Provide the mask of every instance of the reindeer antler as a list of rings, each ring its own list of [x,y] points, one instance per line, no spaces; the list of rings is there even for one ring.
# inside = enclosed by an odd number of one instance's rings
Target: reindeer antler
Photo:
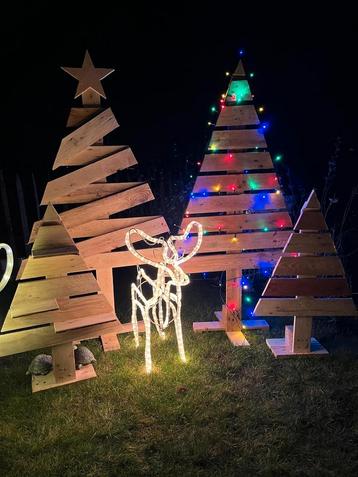
[[[144,256],[139,252],[135,249],[131,241],[131,236],[136,234],[142,237],[144,241],[149,242],[154,245],[162,245],[163,249],[162,255],[167,252],[168,247],[165,241],[162,237],[158,238],[153,237],[147,234],[139,229],[133,228],[126,233],[125,240],[126,245],[129,251],[143,263],[151,265],[159,269],[165,269],[164,264],[160,262],[156,262]]]

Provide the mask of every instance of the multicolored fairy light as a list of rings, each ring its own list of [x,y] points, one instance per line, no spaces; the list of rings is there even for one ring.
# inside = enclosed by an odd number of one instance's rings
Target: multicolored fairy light
[[[252,302],[252,298],[250,296],[246,296],[245,298],[245,302],[247,303],[251,303]]]
[[[258,110],[261,114],[264,110],[264,107],[262,106],[261,105],[258,109]]]
[[[254,77],[254,73],[252,71],[249,75],[250,78],[253,78]]]
[[[279,154],[275,156],[274,160],[277,162],[281,161],[283,156]]]

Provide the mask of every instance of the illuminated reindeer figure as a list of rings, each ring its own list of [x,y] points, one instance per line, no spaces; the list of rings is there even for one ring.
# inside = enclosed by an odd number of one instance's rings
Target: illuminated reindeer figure
[[[146,370],[148,374],[152,372],[151,345],[151,323],[154,324],[161,338],[165,337],[164,330],[169,326],[170,322],[174,321],[180,358],[184,363],[186,360],[183,341],[181,319],[181,302],[182,296],[181,287],[189,284],[189,278],[179,266],[194,256],[200,248],[203,233],[201,224],[193,220],[187,226],[183,235],[171,236],[166,242],[164,238],[155,238],[138,229],[132,229],[127,232],[125,239],[127,247],[132,254],[145,264],[154,266],[158,271],[156,280],[149,277],[142,267],[138,266],[137,283],[131,283],[132,313],[132,323],[136,346],[139,347],[139,339],[137,315],[138,307],[144,320],[146,338],[145,347],[145,356]],[[133,247],[131,240],[132,234],[139,234],[148,245],[162,245],[162,259],[159,263],[146,258]],[[195,225],[197,229],[197,242],[191,251],[186,255],[180,254],[174,244],[188,239],[191,230]],[[143,295],[142,286],[145,282],[152,287],[152,296],[148,299]]]
[[[13,255],[12,250],[10,246],[4,243],[0,243],[0,250],[4,249],[6,253],[6,268],[3,276],[0,281],[0,292],[4,289],[10,279],[13,268],[14,261],[13,260]]]

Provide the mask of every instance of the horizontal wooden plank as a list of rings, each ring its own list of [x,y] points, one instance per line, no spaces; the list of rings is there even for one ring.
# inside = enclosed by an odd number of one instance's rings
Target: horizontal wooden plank
[[[357,315],[357,311],[352,299],[350,298],[328,298],[324,299],[314,298],[308,298],[261,298],[257,304],[254,311],[255,316],[325,316],[353,316]]]
[[[32,329],[9,333],[0,334],[0,357],[47,347],[55,346],[62,343],[97,338],[103,334],[118,333],[122,333],[123,325],[118,321],[113,321],[100,324],[71,330],[60,333],[56,333],[52,325],[40,328]]]
[[[215,153],[205,155],[201,166],[200,172],[217,172],[221,171],[234,172],[243,172],[247,170],[273,169],[273,163],[269,152],[263,152],[247,152],[237,153],[213,154]]]
[[[82,258],[79,255],[72,254],[60,256],[35,258],[30,256],[28,259],[23,260],[16,279],[21,280],[32,278],[43,277],[47,276],[49,277],[65,275],[65,274],[86,271],[87,267]]]
[[[38,230],[32,249],[32,256],[37,257],[47,255],[57,254],[59,250],[63,250],[70,254],[79,254],[76,246],[72,239],[63,225],[56,225],[42,225]]]
[[[65,196],[61,196],[57,198],[52,201],[53,204],[78,204],[91,202],[98,199],[102,198],[107,197],[116,193],[124,191],[143,184],[143,182],[126,182],[124,183],[99,183],[91,184]]]
[[[274,189],[279,188],[278,179],[275,173],[270,173],[235,174],[198,176],[194,185],[193,190],[194,193],[221,192],[230,192],[228,193],[236,192],[253,191],[265,189]]]
[[[130,226],[122,229],[85,240],[77,244],[79,250],[82,257],[86,257],[91,255],[108,252],[120,247],[125,246],[125,237],[127,232],[134,227]],[[165,233],[169,231],[167,223],[163,217],[159,217],[151,220],[148,220],[138,225],[138,228],[149,235],[154,236]],[[141,241],[142,239],[139,235],[134,235],[132,239],[133,242]]]
[[[87,147],[79,153],[73,156],[67,158],[67,166],[83,166],[99,160],[107,156],[112,155],[129,148],[127,145],[93,145]]]
[[[199,197],[191,198],[187,208],[186,213],[190,214],[213,213],[224,212],[229,213],[249,211],[257,212],[258,211],[281,209],[285,209],[285,203],[282,194],[270,193],[254,193],[252,194],[238,194],[204,197]]]
[[[324,218],[322,212],[318,210],[312,210],[307,209],[303,210],[294,227],[295,231],[303,230],[316,231],[324,230],[328,230],[328,228]]]
[[[333,241],[329,233],[313,233],[307,232],[303,233],[292,233],[284,250],[284,253],[290,253],[294,252],[299,253],[336,253],[336,249]]]
[[[258,125],[260,122],[255,109],[254,105],[244,105],[240,106],[236,106],[226,107],[220,111],[216,124],[216,126],[229,126],[252,125]]]
[[[107,321],[116,320],[115,314],[107,299],[101,294],[92,295],[58,300],[59,308],[58,310],[35,313],[30,316],[21,316],[13,318],[8,313],[1,332],[7,332],[9,331],[54,323],[57,332],[61,328],[56,328],[57,324],[62,324],[68,321],[73,324],[76,320],[82,326],[78,320],[88,317],[93,320],[98,318],[98,323]],[[75,327],[71,326],[71,330]]]
[[[29,300],[25,302],[18,300],[12,302],[10,308],[10,313],[12,317],[16,317],[26,315],[31,315],[35,313],[44,312],[51,310],[57,310],[59,307],[56,299],[52,298],[44,298],[40,300]]]
[[[229,130],[213,131],[213,133],[209,145],[209,150],[213,151],[218,150],[235,149],[235,150],[256,148],[254,147],[262,148],[266,148],[267,146],[263,132],[258,129],[243,129],[241,130]]]
[[[61,218],[65,226],[69,228],[80,225],[93,220],[103,218],[107,216],[121,211],[126,210],[154,199],[152,192],[149,185],[146,183],[129,190],[118,193],[113,195],[70,210],[62,213]]]
[[[60,145],[53,167],[53,170],[61,166],[66,166],[70,164],[69,158],[81,152],[101,139],[119,126],[111,108],[108,108],[101,112],[93,118],[63,138]]]
[[[117,171],[125,169],[138,163],[137,162],[131,149],[128,148],[110,155],[96,162],[83,167],[58,178],[48,182],[40,205],[51,203],[62,203],[55,200],[60,197],[69,195],[82,188],[101,179],[105,178],[117,172]]]
[[[264,289],[263,296],[266,297],[278,297],[301,296],[318,296],[323,297],[330,296],[334,296],[338,297],[342,296],[350,296],[351,292],[345,278],[271,278]]]
[[[233,251],[238,252],[246,250],[277,248],[283,248],[290,233],[289,231],[278,231],[274,232],[259,232],[235,234],[207,235],[204,235],[201,246],[198,253],[216,252],[225,251]],[[182,242],[177,242],[178,249],[187,252],[191,251],[197,241],[197,237],[191,236]]]
[[[321,257],[313,256],[308,256],[288,257],[282,256],[273,272],[273,276],[288,276],[299,275],[316,276],[325,275],[332,276],[339,275],[343,276],[345,275],[341,260],[336,256],[325,256]]]
[[[82,238],[93,237],[113,232],[129,227],[133,227],[148,221],[159,218],[161,216],[146,216],[144,217],[135,217],[112,219],[103,219],[95,220],[79,226],[68,229],[70,234],[74,238]]]
[[[189,261],[183,264],[183,270],[189,273],[193,273],[221,271],[234,268],[252,269],[262,267],[263,265],[267,268],[268,264],[274,265],[277,261],[280,255],[280,251],[273,251],[271,252],[262,252],[231,254],[218,254],[195,256]],[[86,258],[86,262],[89,268],[98,269],[111,267],[118,268],[136,265],[142,263],[128,251],[122,252],[116,252],[94,255]],[[138,250],[143,256],[157,262],[162,260],[162,248],[156,247]]]
[[[103,109],[99,107],[72,107],[67,122],[66,127],[78,127],[82,123],[88,120],[98,114]]]
[[[284,211],[280,212],[271,212],[267,213],[224,215],[197,217],[194,219],[199,221],[207,232],[216,232],[220,231],[224,232],[235,233],[251,230],[278,229],[292,227],[292,222],[288,213]],[[186,217],[182,221],[181,228],[182,232],[186,227],[194,218]]]

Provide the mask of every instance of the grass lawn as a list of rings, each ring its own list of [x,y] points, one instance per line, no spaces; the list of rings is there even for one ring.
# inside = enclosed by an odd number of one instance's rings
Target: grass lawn
[[[217,293],[193,283],[184,292],[184,335],[188,361],[185,365],[179,362],[173,327],[164,343],[155,334],[152,349],[156,372],[149,377],[145,375],[143,340],[140,349],[135,349],[132,335],[121,337],[122,351],[103,354],[96,339],[87,343],[98,359],[96,369],[99,378],[31,395],[29,377],[24,375],[28,364],[37,351],[0,359],[0,476],[8,476],[182,476],[358,476],[358,361],[349,320],[337,325],[331,319],[328,326],[318,322],[316,337],[333,352],[328,358],[275,360],[265,344],[266,336],[283,336],[283,322],[276,319],[270,332],[247,333],[251,347],[233,348],[223,333],[192,334],[191,327],[193,321],[211,319],[218,304]]]

